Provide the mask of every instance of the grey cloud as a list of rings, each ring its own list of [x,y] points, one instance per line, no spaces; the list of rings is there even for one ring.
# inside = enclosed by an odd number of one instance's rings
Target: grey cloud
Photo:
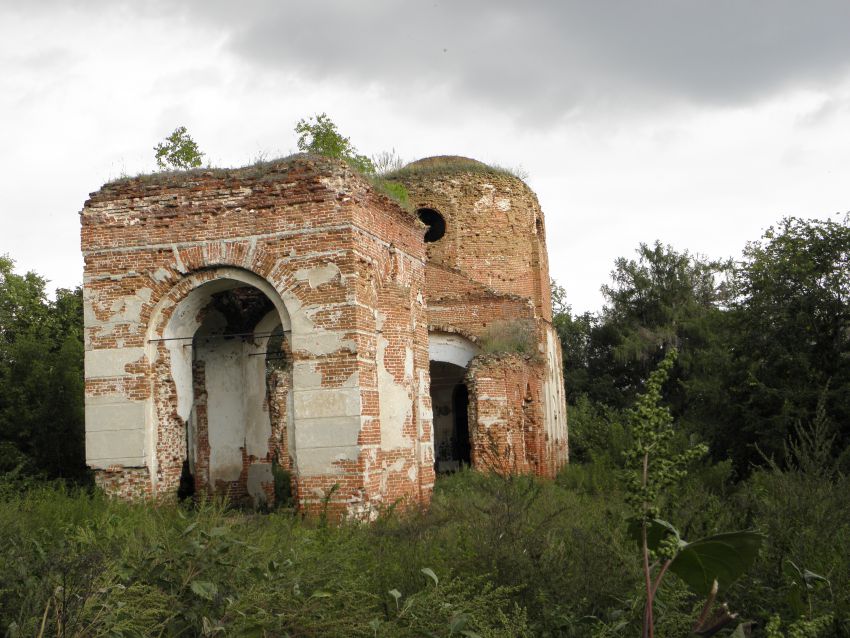
[[[157,3],[133,3],[130,10],[173,17],[205,23],[219,32],[233,53],[259,66],[357,85],[375,82],[398,94],[399,100],[429,100],[429,87],[448,89],[453,98],[496,104],[520,117],[552,119],[581,107],[634,108],[666,101],[723,104],[737,104],[763,98],[791,86],[825,86],[850,71],[850,39],[845,35],[850,21],[850,3],[844,0],[553,0],[548,2],[497,0],[390,1],[314,0],[307,2],[246,0],[238,5],[227,0],[209,0],[179,3],[161,1]],[[97,0],[86,0],[87,11]]]
[[[247,19],[231,16],[241,27],[232,33],[231,50],[255,62],[278,68],[297,67],[317,77],[347,79],[353,82],[377,80],[402,92],[417,89],[410,99],[428,99],[421,87],[447,84],[459,96],[512,106],[518,111],[558,113],[582,103],[631,101],[642,97],[718,103],[738,103],[759,98],[790,86],[827,83],[850,70],[850,39],[845,35],[850,21],[850,4],[844,0],[826,1],[655,0],[631,2],[607,0],[543,2],[499,2],[491,0],[414,3],[325,1],[291,4],[254,2]]]

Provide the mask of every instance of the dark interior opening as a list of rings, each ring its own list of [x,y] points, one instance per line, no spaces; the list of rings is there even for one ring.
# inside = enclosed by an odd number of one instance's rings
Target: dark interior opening
[[[454,472],[471,463],[471,448],[468,411],[469,401],[468,390],[464,382],[465,368],[446,362],[430,361],[431,381],[431,396],[433,409],[435,470],[439,473]]]
[[[430,243],[438,241],[445,235],[446,229],[446,223],[444,218],[437,210],[430,208],[418,208],[417,213],[420,220],[429,227],[425,234],[424,239],[425,243]]]
[[[467,386],[464,384],[460,384],[455,387],[452,398],[453,408],[455,439],[455,445],[453,451],[453,456],[464,464],[469,465],[471,461],[471,450],[468,413],[469,397]]]

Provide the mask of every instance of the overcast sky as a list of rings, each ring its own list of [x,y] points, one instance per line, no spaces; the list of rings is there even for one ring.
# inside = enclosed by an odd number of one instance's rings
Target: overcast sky
[[[110,179],[155,169],[153,146],[178,126],[184,124],[214,166],[235,166],[295,151],[294,123],[303,116],[326,111],[363,154],[393,149],[408,160],[439,154],[456,154],[526,170],[546,216],[552,275],[565,287],[574,311],[597,310],[615,258],[632,255],[639,243],[657,240],[712,257],[733,257],[783,216],[831,218],[850,209],[850,3],[845,0],[614,0],[552,1],[446,0],[413,2],[383,0],[286,2],[281,0],[204,1],[40,0],[33,2],[0,0],[0,252],[47,277],[53,287],[72,287],[82,282],[78,213],[88,195]]]

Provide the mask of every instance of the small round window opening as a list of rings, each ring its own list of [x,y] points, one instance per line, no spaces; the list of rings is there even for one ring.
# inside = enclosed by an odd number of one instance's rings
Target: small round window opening
[[[428,228],[423,239],[426,243],[430,243],[438,241],[445,235],[446,229],[446,223],[444,218],[437,210],[430,208],[418,208],[417,213],[419,218]]]

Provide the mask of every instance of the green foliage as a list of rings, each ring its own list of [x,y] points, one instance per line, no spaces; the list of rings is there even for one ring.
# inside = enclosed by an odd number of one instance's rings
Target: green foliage
[[[201,504],[191,513],[174,506],[130,505],[80,493],[44,488],[0,500],[0,540],[5,548],[0,581],[0,617],[4,632],[35,636],[45,621],[45,635],[91,636],[204,635],[220,632],[226,635],[370,636],[473,635],[488,637],[529,636],[524,612],[513,603],[517,591],[490,583],[480,575],[453,576],[444,568],[420,563],[399,566],[408,578],[396,583],[399,604],[390,606],[387,590],[374,579],[373,535],[369,528],[350,524],[318,530],[293,518],[274,514],[260,518],[231,513],[216,503]],[[398,538],[395,551],[404,553],[406,539]]]
[[[626,488],[626,499],[635,513],[629,531],[641,548],[646,599],[643,636],[653,638],[655,630],[654,610],[656,594],[668,570],[678,576],[696,593],[706,598],[706,603],[694,626],[694,632],[715,633],[734,619],[724,606],[720,612],[711,613],[716,596],[746,572],[755,561],[763,536],[751,531],[740,531],[713,535],[690,543],[683,540],[678,530],[669,523],[658,518],[662,493],[686,477],[688,467],[707,453],[707,447],[701,444],[678,450],[673,449],[674,435],[672,416],[667,408],[660,405],[662,387],[677,356],[676,349],[671,349],[648,379],[644,392],[638,396],[635,406],[628,411],[632,444],[625,454],[626,466],[622,474]],[[662,564],[655,574],[650,560],[657,559]]]
[[[841,222],[786,218],[775,228],[770,228],[760,241],[748,244],[742,261],[736,268],[733,283],[735,302],[729,317],[732,358],[726,387],[732,412],[718,438],[740,464],[760,460],[754,444],[769,456],[781,454],[783,443],[797,422],[807,422],[813,419],[825,387],[824,413],[836,424],[850,423],[850,215]],[[850,430],[844,428],[838,432],[838,450],[850,445]]]
[[[631,444],[631,436],[628,428],[624,425],[627,421],[624,411],[611,408],[604,404],[592,402],[587,395],[579,395],[568,407],[568,416],[570,443],[570,459],[582,463],[590,461],[608,464],[612,467],[622,468],[625,462],[624,453]]]
[[[48,477],[82,480],[87,476],[84,464],[82,297],[81,290],[57,289],[55,301],[46,296],[46,281],[34,273],[15,274],[12,259],[0,255],[0,450],[0,469],[10,471],[18,467],[23,475],[43,474]]]
[[[340,134],[335,123],[324,112],[298,121],[295,126],[295,131],[298,135],[297,146],[300,151],[311,153],[342,160],[351,165],[353,169],[366,176],[376,176],[376,169],[374,163],[366,156],[358,153],[356,148],[351,144],[350,139]]]
[[[687,467],[707,452],[707,447],[701,443],[679,452],[674,448],[675,432],[669,409],[660,405],[662,387],[667,378],[677,356],[676,349],[671,349],[648,379],[644,392],[638,396],[634,407],[627,412],[632,445],[625,453],[626,468],[622,475],[626,487],[627,499],[639,521],[647,523],[659,516],[659,499],[664,490],[682,480],[686,476]]]
[[[297,145],[299,150],[345,161],[353,169],[369,180],[375,189],[395,200],[404,208],[409,208],[409,196],[406,187],[399,182],[387,179],[386,175],[400,167],[401,161],[394,151],[383,153],[375,157],[376,162],[364,155],[358,153],[348,137],[344,137],[338,130],[336,125],[326,114],[322,113],[308,118],[299,120],[295,127],[295,131],[298,135]]]
[[[523,167],[506,167],[494,164],[488,164],[462,157],[447,156],[438,158],[429,158],[429,162],[409,164],[395,168],[384,174],[388,178],[401,180],[425,176],[449,175],[462,173],[492,175],[506,175],[522,180],[527,179],[528,173]]]
[[[384,151],[372,157],[372,162],[375,168],[375,171],[378,176],[385,176],[401,169],[405,165],[403,159],[399,156],[394,148],[390,151]]]
[[[128,504],[58,486],[0,487],[0,625],[9,635],[36,636],[47,608],[45,636],[56,636],[60,617],[70,636],[226,635],[377,636],[451,635],[572,637],[640,635],[643,612],[641,565],[626,523],[629,509],[615,484],[593,491],[573,486],[569,475],[595,473],[593,462],[565,469],[555,483],[524,476],[504,477],[464,471],[439,480],[429,511],[386,509],[373,524],[318,525],[283,512],[260,516],[231,511],[216,501],[201,503],[191,510],[168,504]],[[691,472],[663,506],[674,518],[689,511],[689,527],[703,537],[718,534],[718,527],[756,527],[769,533],[751,569],[725,589],[728,604],[758,625],[752,636],[761,638],[771,617],[777,614],[780,635],[820,622],[819,636],[850,637],[850,485],[844,475],[816,476],[777,467],[758,471],[723,495],[721,521],[713,505],[720,487],[701,488],[708,469]],[[675,638],[687,635],[702,604],[680,578],[666,578],[656,592],[656,637]],[[802,609],[793,593],[805,588]]]
[[[822,412],[835,438],[830,454],[845,457],[839,465],[846,473],[850,468],[850,429],[840,427],[850,419],[850,218],[839,222],[788,218],[767,232],[761,240],[748,245],[740,263],[710,260],[659,244],[639,246],[637,259],[617,259],[610,284],[602,288],[607,300],[604,312],[572,315],[561,291],[553,288],[554,324],[562,340],[568,401],[575,404],[584,395],[595,408],[623,409],[631,403],[668,345],[676,347],[680,354],[663,389],[671,411],[684,432],[707,441],[714,460],[732,459],[736,477],[744,477],[767,458],[781,458],[785,442],[798,423],[813,420],[823,394]]]
[[[154,147],[157,166],[161,169],[178,169],[185,170],[200,167],[202,163],[203,154],[196,143],[187,132],[186,126],[179,126],[163,141]]]
[[[294,503],[294,498],[291,472],[281,467],[275,458],[272,463],[272,471],[274,486],[274,503],[275,507],[292,507]]]
[[[406,187],[399,182],[389,181],[379,177],[375,177],[370,180],[372,184],[378,191],[383,193],[393,199],[403,208],[410,210],[409,194]]]
[[[621,361],[656,362],[658,352],[666,347],[686,348],[693,336],[694,322],[699,321],[700,315],[722,303],[725,297],[721,277],[730,268],[728,263],[712,261],[685,252],[681,253],[656,241],[654,245],[640,244],[637,260],[617,259],[611,275],[613,285],[603,285],[602,290],[609,304],[606,308],[607,319],[618,326],[621,338],[614,348],[614,358]]]
[[[834,625],[833,617],[829,615],[822,616],[814,619],[799,619],[788,624],[787,631],[782,631],[781,628],[783,623],[778,615],[773,615],[767,625],[765,633],[766,638],[826,638],[833,635]]]

